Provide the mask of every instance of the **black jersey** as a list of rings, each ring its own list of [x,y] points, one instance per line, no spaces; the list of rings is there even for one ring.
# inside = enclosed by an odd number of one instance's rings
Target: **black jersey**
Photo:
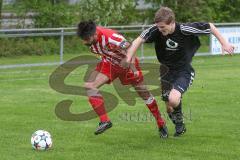
[[[176,23],[176,27],[174,32],[172,34],[165,36],[160,32],[156,25],[154,25],[147,29],[143,31],[140,37],[144,39],[146,43],[152,43],[152,41],[155,45],[155,49],[158,60],[161,64],[163,64],[167,66],[171,69],[175,69],[184,67],[185,66],[191,65],[192,58],[200,46],[200,42],[198,36],[199,35],[205,34],[209,34],[210,32],[210,27],[209,23],[195,22],[197,23],[186,23],[182,24]]]

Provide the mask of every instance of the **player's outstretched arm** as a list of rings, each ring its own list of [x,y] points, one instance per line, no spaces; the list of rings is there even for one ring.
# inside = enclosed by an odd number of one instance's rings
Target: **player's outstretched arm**
[[[145,42],[145,40],[143,38],[139,37],[137,38],[132,42],[131,46],[127,49],[127,53],[126,58],[121,61],[121,65],[124,69],[125,68],[129,67],[130,63],[131,63],[132,59],[135,55],[137,50],[141,45],[141,44]]]
[[[210,28],[213,35],[218,39],[222,46],[222,53],[224,54],[225,51],[231,55],[233,54],[234,50],[234,46],[226,41],[223,36],[222,36],[218,30],[214,25],[215,24],[209,23],[210,24]]]

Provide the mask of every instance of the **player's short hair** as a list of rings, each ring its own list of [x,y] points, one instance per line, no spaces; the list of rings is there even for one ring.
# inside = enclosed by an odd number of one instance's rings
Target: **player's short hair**
[[[175,15],[173,11],[171,11],[173,10],[167,7],[162,7],[155,13],[155,17],[154,19],[155,23],[164,22],[167,24],[170,24],[171,22],[175,22]]]
[[[87,21],[83,21],[78,24],[77,34],[81,39],[85,39],[90,37],[94,35],[96,31],[96,26],[95,22],[94,22],[91,20]]]

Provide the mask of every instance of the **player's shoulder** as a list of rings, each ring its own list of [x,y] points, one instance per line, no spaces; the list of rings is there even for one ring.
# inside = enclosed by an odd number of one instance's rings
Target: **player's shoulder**
[[[180,30],[183,32],[181,33],[188,34],[209,34],[210,32],[210,24],[207,22],[189,22],[187,23],[181,23],[180,26]]]
[[[150,25],[147,29],[144,30],[148,32],[153,32],[158,31],[158,28],[156,24],[154,24]]]
[[[118,32],[112,29],[100,26],[98,26],[97,29],[98,33],[105,36],[110,37],[114,34],[118,34],[116,33]]]
[[[180,29],[183,30],[194,28],[200,28],[204,27],[205,28],[209,28],[209,23],[207,22],[189,22],[185,23],[181,23],[180,25]]]
[[[143,38],[150,35],[153,35],[153,33],[158,32],[158,29],[156,24],[153,24],[151,25],[146,29],[143,31],[142,32],[140,36],[141,37]]]

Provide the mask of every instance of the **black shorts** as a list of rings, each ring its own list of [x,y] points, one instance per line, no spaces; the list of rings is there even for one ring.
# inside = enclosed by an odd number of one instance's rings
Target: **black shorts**
[[[161,64],[160,69],[161,84],[162,94],[162,98],[164,101],[168,101],[168,97],[171,90],[174,89],[178,90],[181,94],[182,94],[187,91],[188,88],[192,85],[195,75],[194,69],[189,65],[190,66],[186,66],[180,69],[174,70],[168,69],[166,66],[162,65]]]

